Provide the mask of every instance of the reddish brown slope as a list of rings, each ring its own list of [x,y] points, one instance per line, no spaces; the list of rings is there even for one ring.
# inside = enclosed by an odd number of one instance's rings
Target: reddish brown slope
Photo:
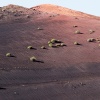
[[[0,29],[0,74],[0,97],[3,100],[23,100],[21,99],[28,100],[26,99],[35,100],[62,100],[60,99],[67,100],[92,100],[90,99],[96,100],[100,100],[100,84],[99,86],[100,80],[99,81],[100,74],[100,52],[99,41],[87,42],[87,38],[93,38],[95,39],[100,38],[99,35],[100,27],[99,29],[100,20],[97,20],[97,17],[90,19],[85,16],[89,16],[86,14],[80,17],[79,12],[75,12],[77,17],[73,16],[72,17],[73,13],[69,10],[70,14],[63,15],[63,13],[57,14],[55,17],[53,12],[52,14],[49,9],[51,9],[50,6],[39,6],[28,9],[26,8],[21,8],[22,14],[19,13],[19,6],[16,12],[20,16],[15,16],[11,13],[8,14],[9,10],[10,9],[6,9],[3,13],[2,10],[3,18],[1,16]],[[67,46],[64,47],[52,48],[48,46],[48,41],[53,38],[58,39],[64,42]],[[32,62],[28,59],[34,55],[38,60],[38,62]],[[7,52],[11,53],[16,57],[7,57],[5,56]],[[31,45],[36,49],[28,50],[26,47]],[[73,33],[77,30],[81,30],[79,31],[83,34],[77,34]],[[43,10],[45,7],[49,8],[47,13]],[[94,30],[95,32],[91,34],[89,32],[90,29]],[[79,43],[82,45],[74,45],[74,41]],[[44,46],[48,49],[41,49],[41,46]],[[44,30],[37,30],[38,27]],[[74,24],[78,27],[73,27]],[[9,5],[8,8],[13,5]],[[31,17],[26,17],[28,15]],[[16,8],[14,5],[14,9]],[[56,6],[51,6],[54,7]],[[61,9],[63,8],[58,8]],[[64,9],[67,10],[69,9]]]
[[[73,16],[86,17],[92,18],[96,18],[95,16],[83,13],[84,12],[81,12],[73,10],[63,7],[55,5],[49,4],[42,4],[44,5],[40,5],[32,8],[38,9],[40,11],[54,14],[54,15],[58,14],[62,15]],[[99,19],[100,19],[98,16],[97,18]]]

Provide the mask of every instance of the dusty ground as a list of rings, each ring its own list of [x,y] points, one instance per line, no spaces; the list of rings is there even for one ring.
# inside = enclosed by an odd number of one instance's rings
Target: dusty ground
[[[52,5],[42,5],[31,8],[30,9],[12,5],[11,5],[0,8],[0,66],[0,100],[39,100],[78,100],[100,100],[100,78],[99,80],[100,74],[100,48],[99,44],[100,34],[99,36],[100,28],[100,18],[95,16],[89,15],[75,11],[60,7]],[[62,47],[53,48],[48,46],[48,42],[53,38],[60,40],[66,44],[66,46]],[[37,58],[38,62],[31,62],[29,58],[33,56]],[[6,53],[10,52],[15,57],[6,57]],[[96,40],[90,43],[86,41],[90,38],[94,38]],[[26,47],[30,45],[33,46],[35,49],[30,50]],[[73,33],[77,30],[80,30],[81,34],[77,34]],[[77,42],[82,45],[75,45],[74,42]],[[41,46],[45,46],[47,49],[41,49]],[[94,32],[90,34],[89,30],[93,30]],[[43,30],[38,30],[37,28],[41,28]],[[78,27],[72,27],[76,25]]]

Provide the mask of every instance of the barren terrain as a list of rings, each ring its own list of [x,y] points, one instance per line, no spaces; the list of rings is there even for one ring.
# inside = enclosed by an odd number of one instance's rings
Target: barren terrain
[[[30,8],[26,8],[14,5],[10,5],[0,8],[0,100],[100,100],[100,60],[100,17],[95,16],[76,11],[58,6],[49,4],[40,5],[35,7]],[[67,46],[60,46],[61,43],[54,43],[52,48],[48,45],[48,41],[54,39],[59,40]],[[32,62],[29,57],[32,57],[35,56],[37,60]],[[8,58],[6,55],[7,53],[11,53],[13,56]],[[27,49],[28,46],[32,46],[34,49]],[[41,48],[43,45],[46,49]],[[75,31],[81,31],[78,33]],[[92,41],[88,40],[92,38]]]

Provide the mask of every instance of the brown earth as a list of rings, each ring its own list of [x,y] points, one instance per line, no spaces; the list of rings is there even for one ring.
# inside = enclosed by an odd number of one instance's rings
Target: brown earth
[[[100,45],[99,47],[100,39],[100,34],[99,36],[100,28],[100,17],[90,15],[80,12],[65,8],[54,5],[46,4],[30,8],[26,8],[14,5],[10,5],[0,8],[0,100],[62,100],[100,100],[100,78],[99,80],[100,74]],[[47,42],[54,38],[61,41],[66,44],[66,46],[60,47],[49,47]],[[29,58],[33,56],[37,58],[37,62],[31,62]],[[15,56],[12,57],[6,57],[6,53],[8,52]],[[30,50],[26,47],[30,45],[35,48]],[[80,30],[81,34],[75,34],[75,30]],[[92,38],[95,40],[92,42],[88,42],[87,39]],[[45,46],[47,49],[41,49],[41,46]],[[81,45],[75,45],[74,42],[77,42]],[[90,33],[89,30],[93,30],[94,32]]]

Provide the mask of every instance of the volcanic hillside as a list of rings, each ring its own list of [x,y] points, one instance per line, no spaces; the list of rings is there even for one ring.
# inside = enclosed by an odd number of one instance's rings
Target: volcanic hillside
[[[43,100],[62,100],[60,99],[67,100],[100,100],[100,78],[99,80],[100,74],[100,17],[95,16],[76,11],[66,8],[54,5],[48,4],[45,4],[30,8],[26,8],[19,6],[15,5],[11,5],[5,6],[0,8],[0,97],[3,100]]]

